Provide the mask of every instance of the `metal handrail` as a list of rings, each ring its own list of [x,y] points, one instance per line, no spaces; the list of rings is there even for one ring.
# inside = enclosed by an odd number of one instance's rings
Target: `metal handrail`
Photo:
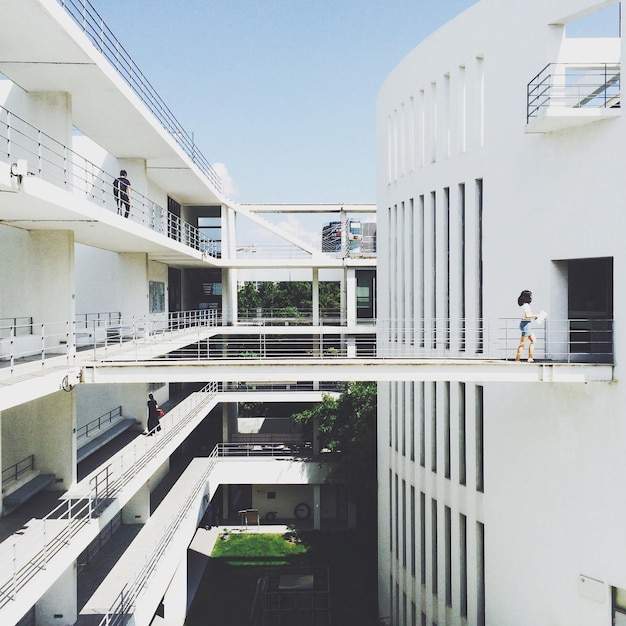
[[[18,325],[0,326],[0,337],[7,335],[0,345],[0,372],[5,365],[13,376],[20,364],[40,364],[42,371],[48,366],[66,365],[70,367],[76,364],[77,349],[86,349],[101,350],[106,354],[111,354],[129,344],[136,345],[140,342],[145,346],[156,344],[166,337],[216,326],[221,322],[216,311],[202,309],[198,310],[165,313],[156,313],[141,317],[135,316],[126,317],[96,318],[85,326],[84,320],[74,321],[37,323]],[[59,363],[59,357],[63,357],[63,362]]]
[[[34,470],[34,455],[32,454],[3,470],[2,471],[2,485],[10,481],[17,480],[20,475],[30,470]]]
[[[206,492],[211,474],[217,462],[218,455],[215,448],[208,457],[209,463],[194,484],[181,508],[172,515],[169,524],[164,528],[159,540],[141,567],[124,587],[111,607],[99,623],[99,626],[114,626],[125,623],[126,618],[134,609],[139,598],[147,589],[150,578],[157,568],[160,561],[166,554],[176,533],[191,510],[193,505],[197,500],[200,493]]]
[[[573,109],[619,107],[621,94],[621,65],[617,63],[549,63],[527,84],[527,123],[537,117],[549,107],[559,107]]]
[[[144,564],[124,587],[111,607],[99,623],[99,626],[115,626],[123,624],[128,616],[133,611],[140,596],[146,591],[151,576],[166,553],[175,535],[200,493],[208,489],[212,471],[215,467],[219,458],[273,456],[293,456],[278,444],[270,443],[252,446],[245,444],[217,444],[208,457],[209,462],[192,488],[182,507],[172,515],[170,523],[164,529],[158,542]]]
[[[222,180],[196,145],[192,135],[184,129],[121,44],[88,0],[57,0],[98,50],[106,59],[187,155],[218,191],[222,193]]]
[[[17,341],[9,343],[9,354],[1,353],[0,357],[8,361],[13,371],[20,358],[36,355],[43,365],[54,356],[64,355],[68,364],[75,364],[77,339],[81,339],[81,349],[92,348],[96,360],[103,357],[112,358],[123,351],[126,361],[142,362],[158,356],[162,364],[180,361],[223,360],[312,359],[389,359],[402,358],[425,359],[490,359],[509,360],[514,358],[519,339],[519,318],[483,319],[378,319],[368,332],[356,336],[354,342],[346,341],[345,336],[351,330],[344,326],[330,326],[323,332],[312,334],[304,324],[298,334],[280,332],[285,323],[272,326],[261,325],[252,333],[249,326],[243,326],[240,335],[230,326],[227,333],[219,333],[220,319],[216,310],[199,310],[125,318],[109,326],[98,326],[86,339],[69,323],[33,325],[36,347],[30,352]],[[574,362],[578,361],[608,363],[613,361],[613,319],[548,319],[543,326],[534,326],[537,343],[535,349],[535,358],[558,362]],[[176,337],[185,338],[180,347],[163,349],[162,340]]]
[[[24,316],[19,317],[12,317],[0,318],[0,338],[9,338],[13,336],[32,335],[32,317]]]
[[[0,158],[10,164],[21,159],[27,162],[30,174],[35,174],[43,180],[81,196],[87,201],[114,213],[121,214],[122,208],[115,197],[114,184],[116,177],[5,108],[0,106],[0,141],[3,145]],[[220,256],[220,242],[209,239],[199,229],[183,220],[132,188],[129,219],[143,225],[151,230],[215,258]]]
[[[207,383],[201,390],[190,395],[177,406],[174,411],[166,414],[160,421],[161,430],[156,437],[146,437],[135,440],[117,455],[103,468],[90,479],[90,492],[98,503],[105,499],[114,497],[136,477],[161,451],[174,437],[199,415],[215,396],[220,388],[217,382]]]
[[[84,437],[89,437],[92,432],[101,430],[105,424],[111,424],[115,418],[122,417],[122,407],[121,405],[94,419],[77,429],[76,434],[76,439],[78,440]]]
[[[154,438],[147,437],[128,446],[108,465],[89,481],[89,488],[82,497],[72,498],[60,504],[43,518],[30,523],[27,531],[20,535],[14,535],[11,559],[0,562],[0,570],[6,578],[0,578],[0,608],[9,603],[24,586],[56,556],[85,525],[98,517],[99,508],[106,499],[113,498],[154,459],[177,434],[199,416],[218,391],[218,383],[210,383],[199,392],[192,394],[177,407],[176,414],[185,413],[176,420],[169,413],[164,422],[164,435]],[[62,520],[66,522],[58,528]]]

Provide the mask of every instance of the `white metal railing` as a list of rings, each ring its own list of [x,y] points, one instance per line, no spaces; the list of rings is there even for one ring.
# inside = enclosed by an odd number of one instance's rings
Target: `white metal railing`
[[[77,350],[94,349],[94,358],[106,355],[130,344],[138,347],[139,343],[145,346],[185,332],[217,325],[219,321],[217,311],[203,309],[199,310],[125,317],[117,314],[98,314],[78,315],[73,322],[60,322],[33,323],[31,318],[4,318],[9,322],[7,326],[0,325],[0,373],[5,366],[12,375],[20,364],[38,364],[43,371],[49,366],[65,365],[70,367],[76,364]]]
[[[57,0],[82,30],[94,46],[107,60],[177,143],[192,161],[207,178],[218,192],[222,192],[222,181],[209,162],[195,144],[193,136],[184,129],[121,44],[88,0]]]
[[[208,491],[211,474],[220,458],[278,457],[293,456],[292,452],[274,441],[252,445],[246,444],[217,444],[208,457],[208,464],[190,491],[182,507],[178,510],[173,512],[168,525],[164,526],[161,536],[150,554],[146,556],[145,563],[139,568],[130,581],[123,588],[113,605],[99,623],[99,626],[120,626],[125,623],[127,618],[134,610],[138,600],[148,587],[151,575],[155,572],[161,559],[166,555],[176,533],[191,510],[200,493]]]
[[[146,555],[144,563],[135,573],[127,584],[123,588],[113,605],[99,623],[99,626],[118,626],[126,623],[127,616],[132,613],[138,600],[148,587],[151,576],[156,570],[161,560],[168,554],[168,550],[177,532],[191,511],[200,494],[207,491],[210,477],[219,456],[215,448],[208,457],[209,461],[207,466],[195,483],[181,508],[173,512],[167,525],[165,525],[158,541],[150,554]]]
[[[527,121],[537,118],[549,107],[559,107],[571,109],[598,108],[619,108],[621,96],[621,67],[619,63],[549,63],[527,85]]]
[[[312,325],[314,317],[314,311],[310,308],[294,306],[287,306],[283,307],[255,307],[238,310],[238,324],[243,325],[308,325]],[[340,309],[332,308],[334,309],[320,309],[317,316],[320,325],[343,325],[347,324],[347,319],[341,313]],[[373,322],[376,320],[371,319],[367,320],[358,320],[359,322]]]
[[[29,172],[50,183],[67,190],[87,201],[114,213],[120,213],[121,209],[116,198],[113,184],[116,177],[59,142],[4,107],[0,107],[0,158],[11,165],[22,159],[27,162]],[[131,187],[130,212],[128,219],[139,223],[153,231],[167,236],[205,254],[216,258],[220,256],[220,242],[208,239],[195,227],[151,200]]]
[[[135,440],[125,448],[102,470],[89,480],[87,492],[63,502],[40,520],[33,520],[26,531],[1,545],[5,548],[8,543],[10,551],[3,550],[0,560],[0,609],[13,600],[18,592],[40,571],[46,568],[53,557],[60,553],[84,526],[99,514],[99,508],[108,500],[115,498],[126,485],[140,474],[152,460],[158,456],[176,435],[200,417],[209,403],[216,395],[218,388],[217,383],[210,383],[200,391],[190,395],[162,420],[163,432],[157,437],[147,437]]]
[[[448,319],[376,320],[369,331],[351,335],[348,327],[330,325],[322,332],[311,333],[298,317],[292,319],[302,332],[281,332],[281,327],[292,325],[288,318],[271,318],[272,326],[261,325],[252,333],[249,321],[243,323],[240,335],[230,326],[227,333],[219,333],[218,311],[199,310],[116,319],[111,322],[94,319],[92,328],[85,328],[83,321],[77,331],[72,323],[32,324],[33,335],[18,338],[16,325],[9,328],[10,339],[0,340],[0,373],[4,364],[13,373],[20,362],[37,360],[44,367],[53,357],[64,356],[68,365],[76,365],[76,355],[87,349],[93,349],[93,359],[114,358],[117,352],[123,351],[125,361],[141,362],[159,356],[160,362],[253,359],[338,359],[345,358],[390,359],[401,358],[424,359],[513,359],[520,339],[519,318],[455,320]],[[558,362],[613,363],[613,319],[547,319],[544,325],[532,325],[536,337],[535,358]],[[177,345],[164,344],[165,340],[179,337]],[[198,332],[213,326],[214,332],[207,334]],[[0,328],[0,334],[8,331]]]
[[[103,468],[90,478],[90,485],[89,492],[94,498],[97,503],[116,496],[155,458],[159,456],[162,450],[183,430],[200,415],[219,391],[219,384],[214,382],[208,384],[200,391],[190,395],[162,418],[159,425],[148,436],[135,440],[117,455]]]

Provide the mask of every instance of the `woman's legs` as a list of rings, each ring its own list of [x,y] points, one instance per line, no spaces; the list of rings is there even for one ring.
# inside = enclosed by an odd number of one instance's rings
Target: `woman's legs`
[[[535,341],[535,337],[532,333],[529,337],[529,341],[530,341],[529,345],[528,354],[528,362],[532,362],[534,361],[533,357]]]
[[[528,357],[528,362],[534,362],[533,353],[534,353],[535,337],[533,334],[531,334],[527,336],[522,335],[517,349],[516,356],[515,360],[520,362],[522,353],[524,349],[526,339],[529,338]]]

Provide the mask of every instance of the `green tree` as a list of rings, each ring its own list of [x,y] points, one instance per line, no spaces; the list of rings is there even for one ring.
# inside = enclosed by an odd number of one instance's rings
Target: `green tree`
[[[238,291],[238,312],[247,314],[254,313],[257,308],[272,309],[276,315],[295,317],[298,310],[307,310],[312,308],[312,283],[304,281],[284,281],[278,282],[265,281],[261,282],[245,282]],[[339,311],[340,305],[340,284],[336,282],[320,282],[319,287],[319,294],[320,308],[324,310]]]
[[[376,435],[377,387],[375,382],[350,382],[345,385],[338,399],[326,394],[321,402],[309,409],[293,416],[294,420],[304,424],[311,430],[315,419],[319,425],[320,447],[341,453],[331,475],[331,479],[349,487],[351,492],[361,504],[370,506],[375,505],[377,481],[377,442]]]

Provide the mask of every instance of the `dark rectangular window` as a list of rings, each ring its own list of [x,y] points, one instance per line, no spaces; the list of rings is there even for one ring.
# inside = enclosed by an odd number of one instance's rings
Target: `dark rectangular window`
[[[431,470],[436,473],[437,471],[437,461],[438,463],[437,451],[437,383],[432,381],[431,386],[432,393],[431,400]]]
[[[420,466],[426,468],[425,459],[425,446],[426,448],[425,441],[425,382],[420,380],[419,385],[419,395],[420,393],[419,402],[420,436]]]
[[[451,280],[450,257],[450,190],[447,186],[444,190],[444,198],[443,227],[444,231],[443,236],[445,240],[445,252],[443,260],[445,264],[445,336],[445,348],[450,349],[450,335],[451,329],[450,320],[451,316],[450,295]]]
[[[411,485],[410,494],[410,552],[410,562],[411,574],[414,578],[416,574],[416,535],[417,531],[416,524],[416,506],[415,487]]]
[[[407,416],[410,421],[410,460],[415,462],[415,424],[416,420],[415,411],[415,383],[411,381],[408,385],[408,392],[409,394]]]
[[[438,593],[438,520],[437,501],[433,498],[431,501],[431,556],[432,594],[437,595]]]
[[[478,626],[485,626],[485,609],[486,605],[485,596],[485,536],[484,525],[477,521],[477,623]]]
[[[400,418],[402,421],[401,435],[402,439],[401,449],[403,457],[406,457],[406,445],[407,427],[406,429],[407,416],[406,403],[407,383],[403,382],[398,384],[400,388],[399,399],[399,406]]]
[[[484,449],[484,418],[483,411],[484,407],[483,390],[483,386],[476,386],[476,428],[476,489],[480,492],[484,492],[484,461],[483,457]]]
[[[460,348],[463,352],[465,350],[466,314],[466,283],[467,279],[466,274],[466,239],[467,235],[466,228],[466,210],[465,183],[459,184],[459,225],[461,234],[460,267],[460,275],[461,279],[460,290],[461,316],[462,334]]]
[[[443,382],[444,388],[444,408],[443,406],[444,414],[444,467],[445,477],[449,479],[451,478],[451,425],[450,402],[450,382],[448,381]]]
[[[401,513],[402,515],[402,565],[406,570],[407,562],[407,521],[406,498],[406,482],[403,478],[401,487],[402,509]]]
[[[477,217],[478,221],[477,225],[478,249],[478,311],[479,325],[478,350],[479,354],[483,352],[484,331],[483,324],[483,233],[483,179],[476,179],[477,210]]]
[[[465,383],[460,383],[459,386],[458,412],[459,430],[458,448],[459,456],[459,483],[462,485],[466,485],[466,406],[466,387]]]
[[[420,580],[422,585],[426,585],[426,498],[425,493],[421,492],[420,495],[420,551],[421,565]]]
[[[395,523],[394,527],[395,545],[395,558],[399,560],[399,519],[400,515],[399,502],[399,479],[397,474],[395,474],[394,477],[395,504],[395,517],[394,515]]]
[[[447,606],[452,606],[452,538],[451,515],[451,508],[447,506],[445,508],[445,585],[445,602]]]
[[[468,611],[468,581],[467,577],[468,573],[467,566],[467,519],[465,515],[460,514],[460,533],[459,537],[460,551],[459,573],[460,593],[460,613],[462,617],[467,617]]]

